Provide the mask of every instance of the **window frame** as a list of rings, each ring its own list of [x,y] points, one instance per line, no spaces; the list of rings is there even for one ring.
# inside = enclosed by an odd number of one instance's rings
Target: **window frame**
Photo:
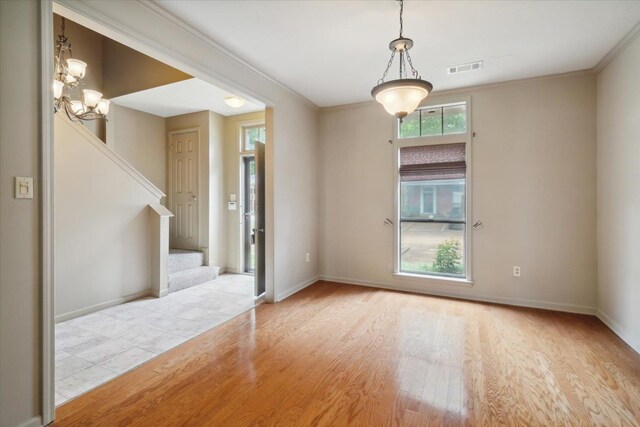
[[[442,283],[469,286],[473,285],[472,233],[473,227],[473,199],[473,174],[472,149],[473,129],[471,117],[472,105],[470,96],[443,96],[436,99],[430,98],[417,108],[426,109],[440,107],[455,104],[466,103],[466,133],[399,138],[399,120],[394,120],[393,133],[394,173],[394,269],[393,273],[395,277],[432,283]],[[401,271],[400,236],[400,208],[401,184],[399,171],[400,163],[400,149],[404,147],[431,145],[453,144],[451,143],[465,143],[466,172],[465,177],[465,212],[464,255],[465,277],[453,277],[431,274],[409,273]]]
[[[266,138],[266,127],[264,121],[257,121],[255,122],[248,122],[240,126],[240,142],[239,140],[240,145],[239,150],[241,155],[248,155],[252,154],[256,150],[246,150],[246,134],[248,130],[252,129],[256,129],[265,128],[265,140]]]

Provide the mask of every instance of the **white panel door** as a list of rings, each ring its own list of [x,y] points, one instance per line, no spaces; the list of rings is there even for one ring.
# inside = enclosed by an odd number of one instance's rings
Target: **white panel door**
[[[198,170],[199,148],[199,131],[170,134],[170,174],[169,193],[170,209],[174,215],[170,223],[170,229],[171,233],[170,244],[172,248],[192,250],[199,250],[198,238],[199,234],[199,203],[198,199],[199,193]]]

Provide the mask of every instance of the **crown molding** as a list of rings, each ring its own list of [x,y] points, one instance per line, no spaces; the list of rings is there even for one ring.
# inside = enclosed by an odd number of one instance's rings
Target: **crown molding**
[[[247,70],[257,75],[293,95],[313,109],[319,112],[320,108],[310,100],[298,92],[261,71],[256,67],[227,49],[188,23],[180,19],[163,8],[159,4],[155,3],[150,0],[135,0],[141,5],[150,11],[160,16],[197,39],[203,42],[219,53],[225,56]]]
[[[611,48],[596,65],[593,69],[593,73],[599,74],[603,70],[629,45],[640,35],[640,22],[638,22],[622,39]]]
[[[485,90],[490,88],[530,83],[540,82],[550,80],[576,77],[583,76],[590,76],[594,75],[593,69],[586,69],[564,73],[510,80],[500,82],[471,86],[440,91],[435,91],[429,94],[429,98],[434,97],[445,96],[454,94],[467,93],[471,91]],[[347,109],[363,107],[370,105],[377,105],[377,101],[372,100],[353,103],[319,108],[321,112],[329,112]]]

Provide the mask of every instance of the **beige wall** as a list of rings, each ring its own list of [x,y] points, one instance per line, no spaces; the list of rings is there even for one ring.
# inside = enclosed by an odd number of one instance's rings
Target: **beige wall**
[[[56,236],[55,246],[56,256],[56,320],[65,320],[121,302],[151,291],[151,241],[148,205],[159,203],[159,198],[153,194],[142,184],[131,176],[131,172],[98,140],[91,141],[75,129],[83,126],[55,116],[54,160],[55,201],[54,205]]]
[[[227,251],[226,266],[228,271],[236,273],[244,271],[239,254],[242,243],[240,240],[240,216],[242,212],[240,196],[241,192],[240,167],[240,152],[241,126],[251,124],[264,123],[265,119],[265,115],[264,111],[225,117],[225,194],[225,204],[231,194],[236,194],[238,199],[237,210],[233,211],[226,210],[227,231],[226,229],[227,239],[226,253]]]
[[[83,86],[75,90],[72,94],[72,99],[82,100],[82,89],[90,89],[104,92],[103,77],[103,60],[102,41],[103,37],[99,34],[84,27],[66,18],[65,31],[65,35],[69,40],[72,46],[72,53],[74,58],[79,59],[87,63],[87,69],[86,74],[83,80]],[[85,122],[84,125],[93,133],[105,142],[104,122],[99,120]],[[61,16],[54,14],[54,22],[53,26],[54,42],[57,41],[58,35],[61,34]],[[54,44],[54,54],[56,53]]]
[[[208,111],[199,112],[166,118],[166,132],[196,128],[200,128],[200,160],[199,165],[200,199],[199,210],[200,246],[207,249],[207,264],[224,268],[226,261],[226,216],[224,210],[224,117],[216,113]]]
[[[544,306],[575,311],[592,312],[596,302],[595,191],[595,78],[589,73],[518,82],[462,91],[456,95],[471,97],[473,130],[476,134],[472,148],[473,217],[468,222],[482,220],[484,227],[473,232],[472,258],[474,286],[469,288],[435,281],[417,281],[393,276],[393,228],[383,225],[384,218],[393,218],[393,148],[387,141],[393,137],[393,121],[378,104],[370,103],[322,111],[320,123],[322,176],[321,215],[321,272],[325,276],[342,280],[515,303]],[[514,265],[522,267],[522,277],[514,278],[511,272]],[[434,96],[429,98],[430,103],[442,102],[445,98]]]
[[[101,44],[104,87],[104,97],[111,98],[147,89],[180,81],[191,78],[191,76],[130,48],[103,36]]]
[[[213,112],[209,112],[209,133],[208,162],[209,166],[207,175],[209,184],[209,265],[218,266],[226,270],[227,254],[227,237],[226,226],[227,222],[225,196],[225,175],[224,140],[224,117],[219,114]]]
[[[161,190],[166,193],[166,141],[165,118],[157,116],[122,106],[112,104],[110,109],[106,132],[106,141],[108,146]]]
[[[597,165],[598,219],[597,229],[598,247],[598,309],[601,318],[640,353],[640,264],[637,259],[640,252],[640,91],[640,36],[633,41],[598,75],[597,82],[597,143],[598,161]]]
[[[39,206],[42,200],[39,193],[38,136],[37,118],[40,110],[38,98],[39,78],[39,2],[31,0],[19,1],[0,1],[0,102],[0,326],[0,427],[10,427],[29,422],[40,415],[41,372],[40,367],[40,317]],[[31,176],[35,178],[34,200],[18,200],[13,198],[14,176]]]

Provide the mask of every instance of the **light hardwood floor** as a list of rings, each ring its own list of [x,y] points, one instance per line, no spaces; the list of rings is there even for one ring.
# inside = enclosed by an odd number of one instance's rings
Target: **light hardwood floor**
[[[56,425],[188,426],[319,425],[343,426],[426,425],[519,425],[536,426],[569,425],[640,426],[640,357],[595,317],[446,299],[324,282],[319,282],[278,304],[264,304],[156,358],[142,366],[58,408]]]

